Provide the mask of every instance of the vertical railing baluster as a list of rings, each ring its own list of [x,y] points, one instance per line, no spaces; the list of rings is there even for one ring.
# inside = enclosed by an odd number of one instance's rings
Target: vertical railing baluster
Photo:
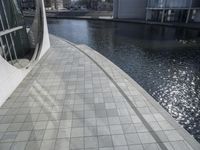
[[[0,43],[2,48],[3,54],[5,59],[7,60],[7,56],[5,50],[3,42],[2,37],[0,37]]]
[[[8,40],[6,35],[5,34],[6,46],[8,50],[11,61],[12,65],[13,63],[14,65],[12,55],[10,49]],[[1,13],[0,15],[0,22],[2,26],[2,29],[5,30],[5,29],[2,18]]]

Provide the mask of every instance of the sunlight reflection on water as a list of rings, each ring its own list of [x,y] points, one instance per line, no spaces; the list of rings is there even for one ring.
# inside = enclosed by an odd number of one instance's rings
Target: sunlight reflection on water
[[[86,44],[95,49],[121,68],[135,80],[150,94],[177,120],[180,124],[200,142],[200,64],[200,31],[194,30],[189,30],[178,28],[173,28],[136,24],[116,23],[101,21],[69,20],[55,20],[51,19],[49,22],[49,32],[75,43],[82,44]]]

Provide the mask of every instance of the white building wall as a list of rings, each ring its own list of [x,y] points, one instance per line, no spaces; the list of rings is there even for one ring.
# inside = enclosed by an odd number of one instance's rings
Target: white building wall
[[[146,14],[146,12],[147,0],[114,0],[114,13],[113,11],[114,15],[113,13],[114,18],[126,18],[139,19],[143,19],[144,21]]]

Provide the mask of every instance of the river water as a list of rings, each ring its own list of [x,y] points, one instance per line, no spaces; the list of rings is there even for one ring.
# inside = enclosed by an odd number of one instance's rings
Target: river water
[[[61,19],[49,19],[48,24],[50,33],[66,39],[77,44],[86,44],[106,57],[118,66],[137,82],[151,95],[191,134],[200,142],[200,31],[196,30],[179,28],[166,27],[160,26],[128,23],[124,23],[104,21],[69,20]]]

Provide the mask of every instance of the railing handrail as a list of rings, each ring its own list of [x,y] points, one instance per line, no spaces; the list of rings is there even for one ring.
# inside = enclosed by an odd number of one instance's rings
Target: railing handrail
[[[19,27],[10,28],[12,29],[7,29],[3,31],[0,31],[0,37],[11,33],[19,30],[23,29],[23,26],[17,26]]]

